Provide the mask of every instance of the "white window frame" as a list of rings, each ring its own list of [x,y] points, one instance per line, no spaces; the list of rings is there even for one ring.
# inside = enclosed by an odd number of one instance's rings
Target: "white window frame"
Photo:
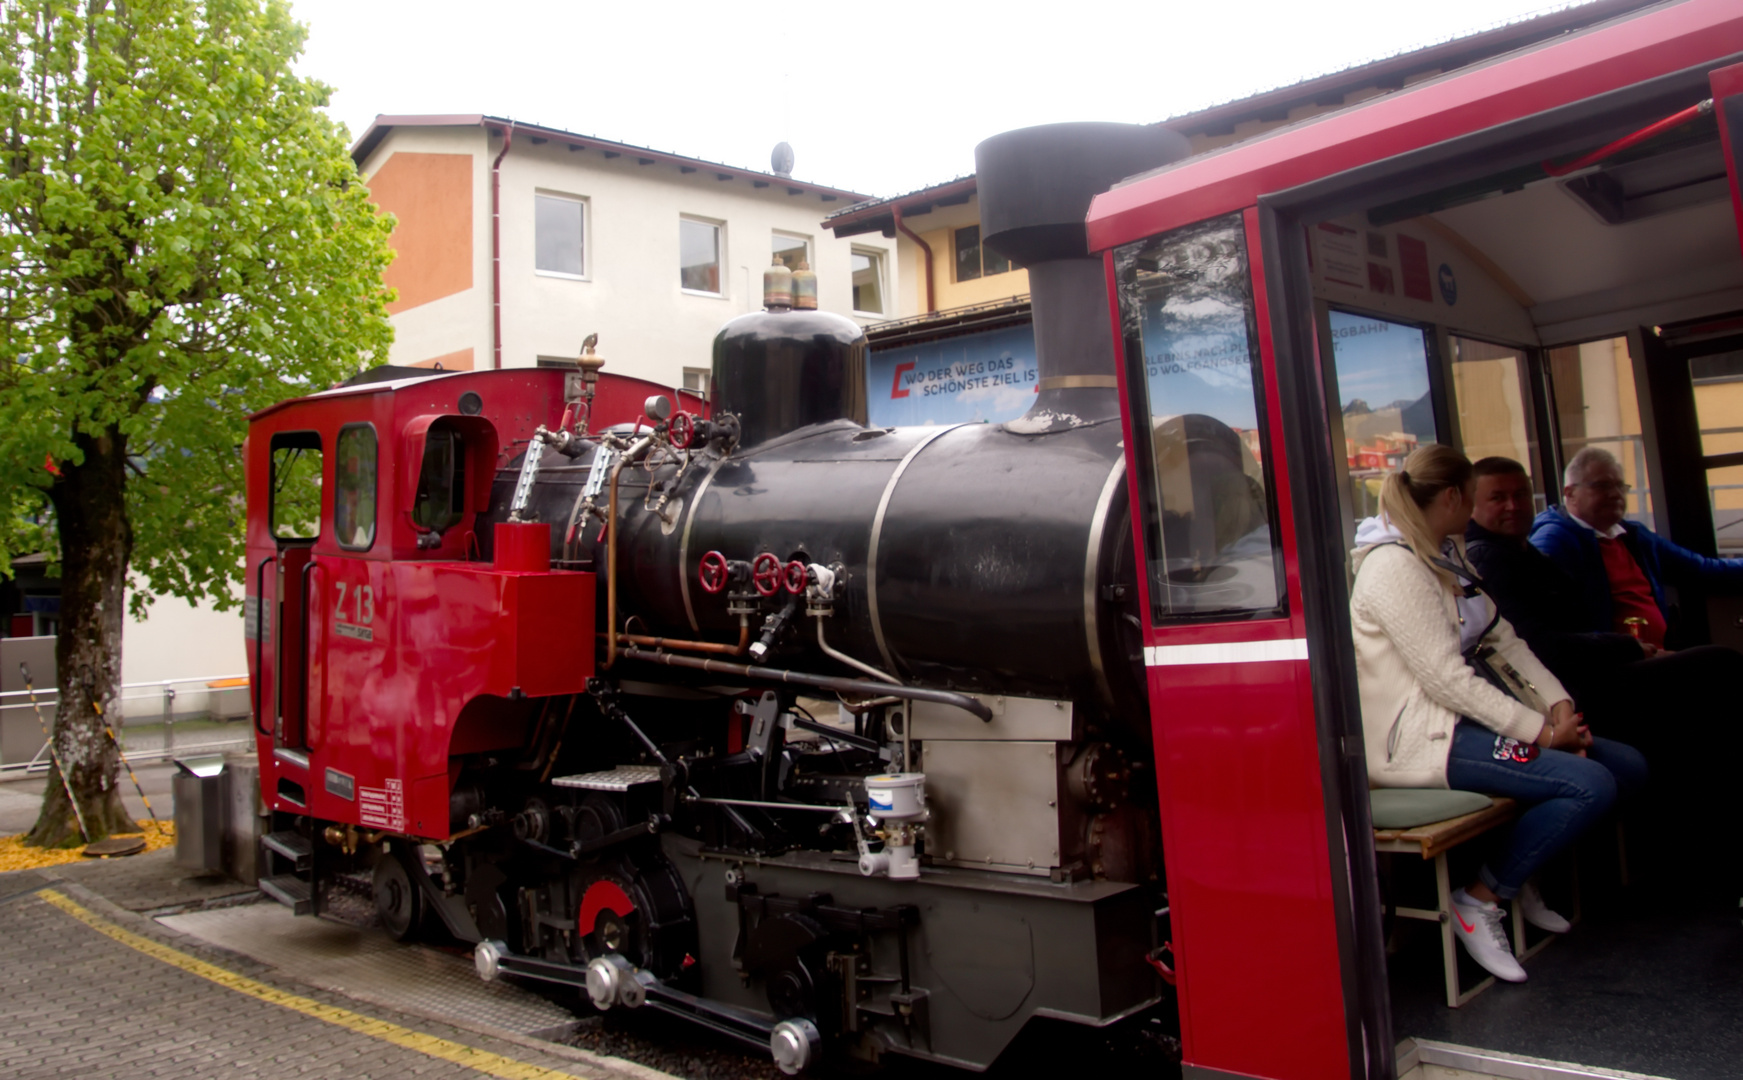
[[[811,236],[780,229],[772,229],[770,255],[772,260],[774,252],[774,240],[777,238],[800,241],[804,248],[804,260],[810,268],[814,271],[816,267],[813,251],[813,240]]]
[[[591,257],[591,234],[590,201],[588,197],[565,192],[539,188],[535,190],[533,221],[534,272],[536,276],[575,281],[590,281]],[[538,254],[538,198],[547,198],[579,204],[581,212],[581,274],[576,274],[539,268],[537,264]]]
[[[685,295],[718,299],[727,299],[730,261],[728,257],[726,226],[724,221],[697,215],[680,213],[680,253],[680,292]],[[717,237],[717,264],[719,268],[720,290],[716,291],[699,290],[686,287],[682,284],[682,223],[686,221],[715,228]]]
[[[886,309],[891,305],[887,268],[890,253],[885,249],[853,245],[850,250],[850,267],[849,282],[850,302],[852,297],[852,282],[851,255],[861,255],[871,257],[878,272],[878,290],[881,302]],[[888,319],[894,317],[887,310],[879,312],[865,311],[854,307],[853,314],[869,318]]]
[[[688,392],[695,393],[706,399],[709,395],[712,372],[710,368],[696,368],[686,367],[681,370],[685,382],[681,382],[679,388]],[[699,389],[693,389],[685,385],[692,374],[700,376],[698,381],[702,384]]]

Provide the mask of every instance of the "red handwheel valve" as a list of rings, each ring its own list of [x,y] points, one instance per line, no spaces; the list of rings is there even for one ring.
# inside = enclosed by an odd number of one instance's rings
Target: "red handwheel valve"
[[[724,589],[729,579],[729,569],[727,561],[723,554],[717,550],[711,550],[702,556],[698,568],[699,583],[708,594],[717,594]]]
[[[679,411],[668,422],[668,437],[671,445],[677,449],[684,450],[691,448],[695,438],[695,417],[690,413]]]
[[[781,589],[784,573],[784,567],[778,558],[771,553],[765,552],[758,555],[752,563],[752,582],[757,592],[764,597],[772,597]]]
[[[784,565],[781,583],[788,593],[795,595],[801,595],[805,592],[808,582],[808,569],[805,563],[799,560],[793,560]]]
[[[1169,961],[1173,960],[1171,941],[1165,943],[1161,946],[1148,952],[1145,958],[1147,962],[1169,986],[1176,986],[1176,972]]]

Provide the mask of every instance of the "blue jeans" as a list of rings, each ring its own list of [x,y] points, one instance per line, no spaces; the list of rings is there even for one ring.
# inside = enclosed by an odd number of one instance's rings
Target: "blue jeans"
[[[1595,739],[1586,757],[1558,750],[1542,750],[1530,761],[1519,761],[1525,750],[1472,720],[1462,719],[1455,727],[1447,768],[1448,787],[1514,798],[1526,808],[1514,824],[1500,860],[1484,865],[1479,875],[1483,883],[1505,900],[1514,897],[1540,866],[1591,826],[1616,802],[1619,792],[1632,794],[1646,783],[1646,761],[1635,748],[1609,739]]]

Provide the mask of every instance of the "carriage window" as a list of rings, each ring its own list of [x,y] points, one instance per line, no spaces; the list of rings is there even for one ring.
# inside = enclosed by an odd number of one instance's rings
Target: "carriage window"
[[[1263,423],[1263,394],[1244,232],[1237,216],[1202,223],[1116,251],[1128,372],[1149,427],[1145,513],[1154,621],[1239,617],[1278,612],[1282,595],[1282,565],[1272,503]]]
[[[1463,453],[1473,461],[1492,456],[1507,457],[1524,465],[1537,490],[1537,510],[1544,508],[1542,477],[1538,477],[1537,447],[1529,418],[1531,394],[1524,350],[1449,334],[1451,348],[1454,398]]]
[[[424,454],[412,519],[418,526],[440,533],[457,523],[463,514],[465,479],[463,443],[458,433],[438,422],[430,427],[425,437]]]
[[[366,550],[372,546],[376,525],[377,461],[377,437],[371,424],[352,424],[342,428],[337,443],[334,516],[336,533],[340,547],[351,550]]]
[[[1548,360],[1559,429],[1561,458],[1564,463],[1586,446],[1598,446],[1611,452],[1623,466],[1624,480],[1631,488],[1626,501],[1626,517],[1655,529],[1654,506],[1639,407],[1627,337],[1615,338],[1549,349]],[[1556,477],[1551,487],[1559,492],[1562,478]]]
[[[1378,495],[1383,478],[1402,467],[1403,460],[1419,445],[1438,441],[1430,385],[1426,333],[1419,327],[1332,309],[1329,317],[1354,521],[1378,514]]]
[[[322,505],[322,450],[320,436],[313,432],[291,432],[274,435],[270,443],[271,463],[270,521],[273,537],[283,540],[314,540],[319,536]]]

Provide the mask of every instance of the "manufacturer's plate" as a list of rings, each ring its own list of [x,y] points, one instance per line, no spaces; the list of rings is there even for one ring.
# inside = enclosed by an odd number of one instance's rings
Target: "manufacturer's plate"
[[[325,789],[330,794],[351,801],[355,801],[355,782],[352,776],[329,767],[325,772]]]

